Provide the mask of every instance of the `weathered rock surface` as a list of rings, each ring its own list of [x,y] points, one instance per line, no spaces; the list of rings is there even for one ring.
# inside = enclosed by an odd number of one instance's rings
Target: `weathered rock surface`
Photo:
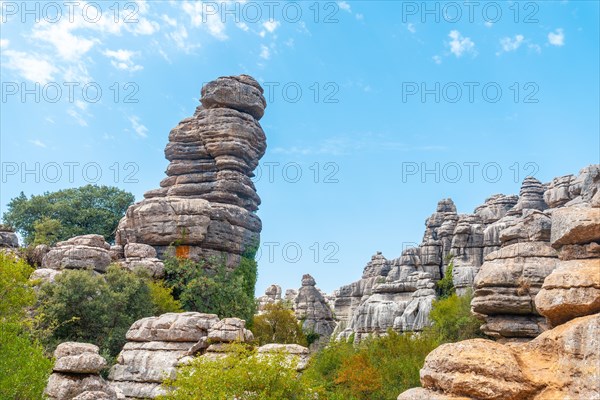
[[[137,270],[142,270],[147,272],[151,276],[155,278],[160,278],[164,277],[164,265],[162,261],[157,258],[157,252],[152,246],[139,243],[131,243],[125,245],[123,251],[124,259],[117,261],[122,267],[132,271]]]
[[[259,314],[263,313],[266,306],[270,304],[274,304],[282,301],[282,288],[278,285],[272,284],[265,290],[265,294],[257,298],[257,309]]]
[[[0,224],[0,248],[19,248],[19,243],[18,238],[15,232]]]
[[[42,263],[42,267],[58,270],[67,269],[82,269],[91,268],[98,272],[105,272],[111,261],[109,250],[110,246],[101,235],[90,234],[90,235],[77,236],[62,242],[58,242],[43,258]]]
[[[137,321],[132,325],[126,335],[127,341],[117,359],[117,364],[112,367],[109,376],[110,383],[113,387],[122,391],[128,399],[154,398],[165,393],[160,385],[167,378],[175,378],[178,366],[186,363],[194,356],[199,355],[215,358],[227,355],[227,346],[232,342],[248,342],[253,340],[253,334],[245,328],[245,321],[235,318],[227,318],[220,320],[216,315],[193,312],[169,313],[156,317],[145,318]]]
[[[172,244],[175,248],[177,255],[194,259],[207,259],[224,255],[229,266],[237,266],[244,252],[258,243],[261,229],[261,221],[255,213],[260,202],[252,180],[253,172],[266,149],[266,138],[258,120],[262,117],[266,104],[260,85],[252,78],[246,75],[234,77],[222,77],[204,86],[200,106],[194,116],[183,120],[170,133],[165,155],[170,162],[160,188],[146,193],[144,200],[131,206],[119,224],[116,235],[117,246],[139,243],[154,246],[160,259]]]
[[[45,268],[41,268],[33,271],[28,280],[35,281],[40,281],[40,285],[46,283],[53,283],[58,275],[60,275],[61,271],[53,269]]]
[[[547,400],[560,399],[595,399],[600,397],[600,313],[575,319],[548,331],[527,343],[513,343],[506,345],[483,339],[475,339],[440,346],[428,355],[421,373],[421,382],[424,388],[403,393],[399,398],[404,400],[427,398],[453,399],[461,396],[468,399]]]
[[[99,372],[107,365],[106,360],[98,354],[99,350],[97,346],[85,343],[67,342],[59,344],[54,353],[56,361],[45,391],[47,397],[54,400],[70,400],[75,398],[84,399],[92,398],[90,392],[94,393],[99,399],[105,398],[113,400],[122,397],[117,395],[117,391],[110,387],[106,381],[99,376]]]
[[[266,344],[257,349],[257,354],[267,356],[271,354],[283,353],[287,355],[287,359],[294,363],[296,370],[301,371],[307,367],[310,356],[310,352],[308,348],[297,344]]]
[[[561,261],[557,269],[545,279],[541,290],[535,298],[535,304],[540,313],[545,316],[552,325],[556,326],[576,317],[599,313],[600,309],[600,259]]]
[[[302,285],[295,300],[295,310],[296,318],[302,322],[302,328],[305,333],[315,333],[319,335],[319,340],[315,342],[317,346],[322,346],[328,343],[329,339],[335,328],[336,324],[333,317],[333,313],[320,291],[315,287],[316,283],[314,279],[311,275],[305,274],[302,279]]]

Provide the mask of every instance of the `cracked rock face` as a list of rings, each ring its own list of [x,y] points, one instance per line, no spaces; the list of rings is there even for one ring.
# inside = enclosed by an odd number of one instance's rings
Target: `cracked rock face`
[[[81,269],[92,268],[97,272],[105,273],[112,260],[109,252],[110,246],[101,235],[91,234],[74,237],[65,241],[59,242],[44,255],[42,261],[42,267],[56,270],[69,269]]]
[[[243,252],[258,243],[262,223],[256,214],[260,201],[252,181],[253,173],[266,149],[266,137],[258,121],[263,116],[266,105],[261,86],[253,79],[245,74],[235,77],[222,77],[205,85],[202,90],[201,103],[194,116],[183,120],[170,133],[165,155],[170,162],[166,172],[167,176],[160,184],[160,188],[146,192],[144,200],[131,206],[118,226],[116,237],[117,246],[140,243],[154,247],[160,259],[171,245],[176,247],[177,255],[197,260],[224,255],[229,266],[237,265]]]
[[[49,399],[56,400],[70,400],[76,398],[81,400],[94,398],[103,399],[115,399],[122,398],[121,393],[111,387],[98,373],[107,365],[106,360],[98,354],[99,348],[92,344],[72,342],[66,342],[58,345],[54,353],[55,363],[52,374],[49,379],[45,392]],[[97,397],[90,397],[93,393]]]
[[[314,279],[311,275],[307,274],[302,277],[302,285],[295,300],[295,310],[296,318],[302,322],[302,328],[305,333],[315,333],[319,335],[317,346],[322,346],[329,342],[329,339],[336,327],[336,323],[333,317],[333,313],[328,303],[319,290],[315,287],[316,283]]]

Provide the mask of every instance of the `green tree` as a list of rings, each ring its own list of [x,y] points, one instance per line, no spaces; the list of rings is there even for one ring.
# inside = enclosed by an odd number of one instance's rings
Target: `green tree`
[[[52,361],[44,356],[43,348],[33,337],[31,333],[31,326],[27,311],[33,306],[35,299],[34,291],[28,279],[33,269],[24,262],[4,253],[0,253],[0,398],[20,400],[41,399],[47,380],[52,368]]]
[[[172,312],[181,311],[177,301],[168,298],[171,292],[160,285],[156,285],[145,276],[124,269],[118,266],[110,266],[105,275],[98,275],[88,270],[64,270],[56,279],[55,283],[43,285],[40,291],[39,298],[40,305],[37,310],[39,317],[39,329],[51,331],[46,343],[50,349],[62,341],[75,341],[90,342],[99,346],[103,354],[110,358],[118,354],[125,342],[125,333],[136,320],[164,312]]]
[[[174,297],[180,301],[185,310],[217,314],[220,318],[231,317],[237,317],[245,320],[250,328],[256,309],[256,305],[254,297],[254,290],[257,273],[257,266],[254,258],[254,252],[250,252],[243,256],[240,265],[236,268],[228,268],[223,260],[212,259],[207,261],[204,260],[197,262],[188,259],[172,258],[165,260],[165,281],[168,287],[172,288]]]
[[[51,246],[58,242],[60,239],[63,228],[61,223],[59,220],[46,217],[41,217],[43,218],[34,222],[34,231],[32,245],[46,244]]]
[[[283,353],[259,357],[255,351],[234,343],[230,348],[231,352],[226,356],[217,360],[213,360],[202,357],[195,358],[190,364],[179,369],[175,380],[168,380],[164,386],[171,390],[165,395],[158,398],[164,400],[194,400],[198,399],[209,400],[237,399],[244,400],[313,400],[317,398],[314,391],[297,378],[296,364]]]
[[[42,195],[32,195],[29,199],[23,192],[8,203],[7,210],[3,218],[4,222],[17,230],[23,237],[26,244],[32,244],[36,238],[36,223],[38,223],[39,241],[48,233],[48,221],[43,221],[43,217],[60,222],[60,228],[52,240],[60,241],[79,235],[95,233],[103,235],[107,241],[112,241],[114,237],[114,232],[120,219],[135,199],[132,194],[114,187],[90,185],[81,187],[62,190],[55,192],[47,192]]]
[[[433,324],[427,329],[440,343],[453,342],[480,337],[485,337],[480,330],[481,321],[474,317],[471,312],[471,307],[472,293],[469,289],[465,295],[459,296],[455,293],[444,299],[434,301],[429,317]]]
[[[259,345],[271,343],[292,344],[308,345],[307,340],[298,321],[295,316],[293,311],[288,308],[281,302],[276,302],[265,306],[263,313],[254,317],[252,329],[255,339]]]

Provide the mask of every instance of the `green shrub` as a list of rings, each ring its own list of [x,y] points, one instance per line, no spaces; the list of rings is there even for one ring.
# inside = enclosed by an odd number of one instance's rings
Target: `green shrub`
[[[254,253],[250,252],[243,256],[240,264],[237,268],[231,269],[226,266],[224,261],[213,259],[206,261],[195,262],[189,259],[175,258],[168,258],[165,262],[165,284],[172,289],[174,297],[179,300],[186,311],[194,311],[217,314],[220,318],[231,317],[237,317],[245,320],[250,328],[256,309],[254,294],[257,272],[257,266],[254,258]]]
[[[293,344],[308,345],[307,340],[298,321],[295,316],[294,312],[288,308],[281,302],[276,302],[265,306],[263,313],[254,317],[252,330],[255,340],[261,345],[272,343]]]
[[[422,367],[427,354],[439,344],[431,336],[407,333],[397,333],[390,330],[385,336],[368,338],[356,346],[349,342],[335,342],[317,353],[311,360],[307,369],[304,373],[303,378],[309,386],[317,388],[325,393],[327,399],[361,400],[366,399],[395,399],[399,393],[412,387],[419,386],[419,371]]]
[[[168,298],[168,290],[161,285],[152,283],[147,277],[124,269],[118,266],[110,266],[105,275],[100,275],[88,270],[66,270],[61,273],[53,284],[44,284],[40,290],[38,311],[39,329],[50,331],[49,336],[44,338],[45,345],[50,348],[63,341],[77,341],[94,343],[100,347],[102,354],[110,358],[115,357],[120,351],[125,342],[125,333],[136,320],[156,314],[163,311],[180,311],[176,301]]]
[[[28,279],[33,269],[24,262],[16,259],[10,255],[0,253],[0,399],[12,399],[19,400],[42,399],[42,394],[52,367],[52,361],[44,356],[43,348],[33,339],[30,331],[31,322],[26,313],[35,301],[35,294]]]
[[[447,267],[443,278],[439,280],[436,285],[437,292],[439,299],[443,299],[447,298],[451,296],[455,293],[455,288],[453,282],[453,263],[454,262],[450,261]]]
[[[177,312],[175,313],[184,312],[180,301],[174,299],[173,294],[172,296],[173,289],[166,286],[165,282],[159,281],[148,281],[151,299],[153,306],[153,315],[160,315],[171,312]]]
[[[440,343],[453,342],[484,336],[479,329],[481,322],[471,314],[471,306],[472,294],[469,290],[465,295],[461,296],[453,294],[447,298],[434,301],[432,310],[429,317],[432,322],[432,326],[428,330]]]
[[[233,344],[230,349],[232,352],[223,358],[216,360],[198,357],[189,365],[179,369],[176,379],[168,381],[163,385],[172,390],[166,395],[158,398],[166,400],[222,400],[226,399],[255,400],[316,400],[315,392],[306,386],[303,381],[298,379],[294,364],[282,353],[257,357],[256,352],[240,345]]]

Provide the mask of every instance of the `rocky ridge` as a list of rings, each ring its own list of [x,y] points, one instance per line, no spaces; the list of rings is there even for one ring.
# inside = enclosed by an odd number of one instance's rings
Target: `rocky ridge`
[[[600,252],[600,192],[597,185],[600,179],[581,179],[568,176],[555,179],[552,191],[544,196],[555,208],[551,213],[550,222],[543,216],[532,213],[525,216],[524,225],[516,225],[520,238],[549,239],[549,247],[546,241],[528,241],[508,245],[489,255],[476,280],[477,290],[486,290],[485,282],[496,281],[494,288],[508,288],[508,294],[499,296],[489,308],[517,314],[515,303],[531,318],[531,298],[536,315],[545,317],[547,326],[551,328],[542,332],[532,340],[524,343],[514,342],[505,344],[483,339],[476,339],[442,345],[429,354],[420,373],[422,388],[412,389],[400,395],[397,400],[454,399],[504,399],[511,400],[600,399]],[[535,294],[528,291],[517,293],[511,283],[520,276],[530,282]],[[486,293],[473,299],[473,309],[480,309],[488,302]],[[593,182],[585,189],[569,190],[572,182]],[[510,260],[505,264],[496,265],[490,264],[501,259]],[[567,193],[577,193],[576,197],[570,199]],[[504,277],[493,276],[504,272]],[[504,328],[508,330],[511,326],[505,323]],[[523,332],[520,325],[516,332]],[[531,334],[542,331],[534,329]],[[545,228],[549,223],[550,233]]]

